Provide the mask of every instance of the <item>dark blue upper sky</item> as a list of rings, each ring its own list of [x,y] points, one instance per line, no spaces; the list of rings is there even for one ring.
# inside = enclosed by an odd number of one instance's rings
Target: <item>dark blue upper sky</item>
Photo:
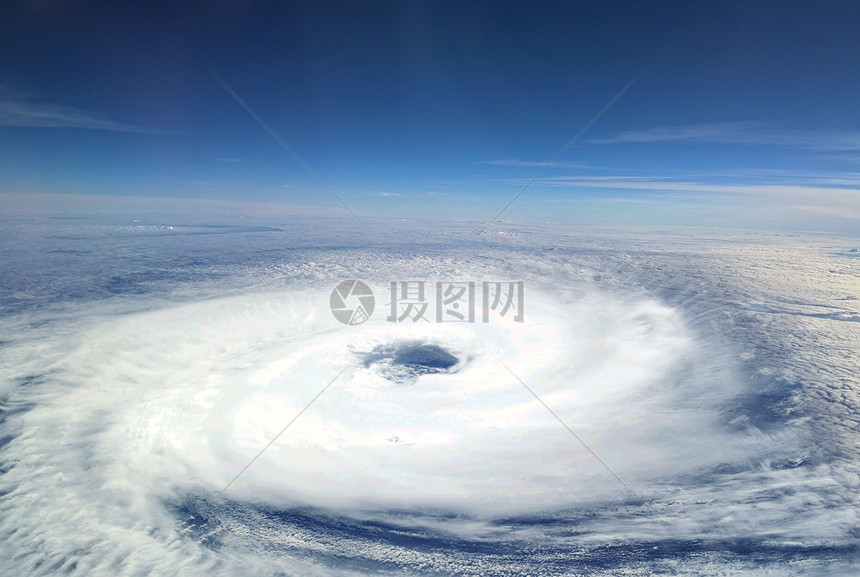
[[[0,7],[0,192],[162,196],[308,205],[344,212],[336,200],[223,89],[208,71],[224,79],[359,215],[432,215],[485,220],[497,212],[636,74],[648,67],[640,79],[506,211],[504,218],[609,222],[743,224],[755,213],[754,224],[858,231],[860,209],[860,2],[715,2],[265,2],[243,1],[166,3],[11,1]]]

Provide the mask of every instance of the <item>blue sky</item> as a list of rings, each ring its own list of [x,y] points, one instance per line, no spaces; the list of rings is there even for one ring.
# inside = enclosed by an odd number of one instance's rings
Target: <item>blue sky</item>
[[[486,221],[499,211],[642,69],[646,72],[503,214],[502,219],[649,224],[710,224],[860,232],[860,4],[853,2],[536,2],[265,2],[243,1],[163,3],[12,1],[0,7],[0,193],[120,196],[170,197],[303,206],[348,216],[344,208],[237,103],[209,73],[217,73],[359,216],[435,216]]]

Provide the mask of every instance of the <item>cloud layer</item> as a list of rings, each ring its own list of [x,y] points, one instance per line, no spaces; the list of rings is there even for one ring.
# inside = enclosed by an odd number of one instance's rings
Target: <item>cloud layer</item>
[[[574,236],[508,227],[502,232],[449,228],[395,254],[386,238],[356,238],[359,248],[316,249],[324,235],[316,220],[306,228],[192,227],[127,227],[45,224],[52,266],[30,272],[39,288],[70,274],[72,283],[40,306],[25,306],[3,316],[2,439],[0,567],[21,574],[123,575],[180,570],[185,575],[229,575],[251,566],[261,575],[438,571],[450,574],[502,574],[531,569],[558,575],[633,566],[642,573],[671,562],[702,575],[742,568],[750,548],[766,573],[788,558],[817,567],[849,558],[851,528],[856,526],[856,459],[838,460],[834,450],[851,450],[852,425],[843,415],[857,405],[848,362],[831,351],[854,342],[850,273],[816,282],[815,271],[851,267],[850,256],[825,259],[809,248],[815,238],[754,244],[743,234],[709,241],[688,235],[635,235],[589,230]],[[386,281],[392,278],[468,278],[483,279],[525,278],[526,323],[393,325],[384,321]],[[459,360],[456,369],[401,380],[365,359],[374,351],[404,342],[440,347]],[[377,290],[378,316],[357,328],[340,325],[327,310],[332,286],[357,271]],[[342,375],[222,494],[229,483],[341,369]],[[575,439],[499,362],[510,367],[577,434]],[[80,291],[82,269],[106,280],[106,292]],[[632,497],[594,457],[594,453],[635,492]],[[143,255],[132,263],[114,258],[113,251]],[[190,283],[189,269],[206,273]]]

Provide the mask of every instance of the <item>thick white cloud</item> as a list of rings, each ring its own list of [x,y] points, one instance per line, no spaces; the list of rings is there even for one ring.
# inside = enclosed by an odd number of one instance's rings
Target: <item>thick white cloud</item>
[[[241,572],[315,574],[349,570],[347,559],[467,574],[474,555],[442,538],[426,548],[393,543],[389,535],[442,532],[470,544],[491,543],[497,553],[522,552],[538,544],[570,556],[573,548],[642,545],[744,537],[764,547],[844,546],[850,527],[856,526],[856,469],[822,456],[807,412],[817,406],[820,439],[844,440],[845,422],[821,396],[808,407],[799,401],[755,400],[762,391],[755,378],[807,379],[807,394],[828,391],[814,371],[826,356],[800,328],[778,319],[857,325],[819,316],[828,310],[788,302],[799,288],[808,302],[830,298],[808,273],[821,267],[805,244],[746,246],[736,237],[709,244],[684,237],[614,235],[543,238],[538,251],[527,230],[510,230],[475,253],[441,254],[434,248],[392,257],[389,250],[330,250],[292,261],[283,252],[275,264],[244,262],[195,285],[162,286],[148,296],[119,295],[98,308],[71,300],[60,309],[4,316],[3,391],[8,412],[4,428],[1,568],[23,574],[135,574],[146,571],[214,575]],[[384,322],[387,279],[427,278],[526,279],[526,323],[494,318],[492,323],[399,325]],[[461,360],[455,371],[398,380],[363,359],[381,346],[415,342],[438,345]],[[328,296],[336,281],[359,269],[377,290],[378,309],[372,321],[356,327],[341,326],[328,312]],[[636,493],[635,498],[505,369],[502,360]],[[221,496],[215,496],[343,368],[343,374]],[[121,247],[153,247],[149,236],[110,228]],[[532,561],[481,557],[488,573],[504,573]],[[844,381],[841,407],[853,407],[844,368],[836,360],[826,370]],[[206,255],[223,259],[232,242],[206,238]],[[448,247],[461,246],[475,231],[443,231]],[[296,507],[316,506],[316,525],[295,516]],[[768,403],[784,406],[785,416],[762,419]],[[716,558],[702,553],[712,566],[695,565],[705,573],[723,570]],[[238,290],[242,275],[262,275],[250,289]],[[395,527],[385,534],[361,532],[380,523]],[[852,285],[829,280],[845,299]],[[787,266],[803,267],[792,279],[780,272]]]

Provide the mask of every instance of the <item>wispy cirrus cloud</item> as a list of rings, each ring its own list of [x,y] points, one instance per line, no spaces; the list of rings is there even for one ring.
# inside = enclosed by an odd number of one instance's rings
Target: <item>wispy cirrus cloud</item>
[[[543,168],[550,164],[551,160],[536,161],[516,159],[497,159],[493,160],[483,161],[482,164],[497,166],[517,167],[536,168]],[[595,166],[584,163],[562,162],[553,162],[552,165],[555,168],[582,169],[591,169]]]
[[[6,89],[0,88],[0,126],[8,126],[42,128],[70,128],[105,131],[147,133],[153,132],[152,130],[111,120],[94,113],[72,107],[46,102],[39,102],[24,94]]]
[[[597,144],[642,143],[693,142],[725,144],[782,146],[829,151],[860,151],[860,131],[799,130],[769,127],[759,122],[734,122],[732,123],[720,123],[660,126],[620,132],[610,136],[591,140]]]
[[[759,201],[772,210],[782,210],[786,209],[812,211],[842,218],[860,221],[860,181],[850,179],[837,183],[811,180],[803,183],[790,184],[782,182],[752,183],[723,183],[680,180],[667,177],[615,176],[587,176],[583,177],[557,177],[544,180],[540,185],[552,187],[599,190],[624,194],[639,193],[644,198],[696,198],[700,201],[743,205],[747,201]]]

